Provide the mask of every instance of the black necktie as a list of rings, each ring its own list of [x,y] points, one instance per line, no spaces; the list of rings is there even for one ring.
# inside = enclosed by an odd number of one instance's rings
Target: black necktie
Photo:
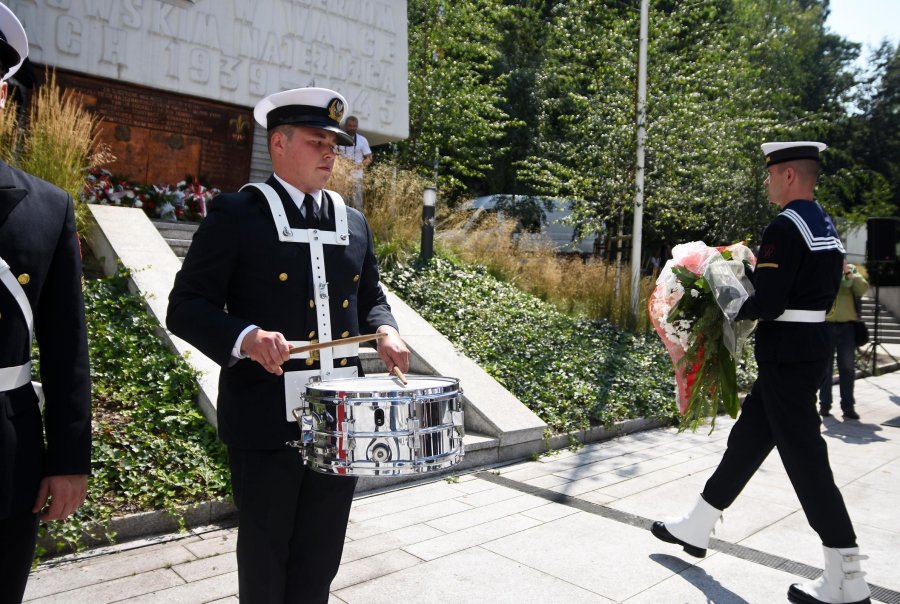
[[[303,201],[306,224],[306,228],[312,229],[318,227],[318,218],[315,211],[315,203],[313,198],[310,194],[306,194]]]

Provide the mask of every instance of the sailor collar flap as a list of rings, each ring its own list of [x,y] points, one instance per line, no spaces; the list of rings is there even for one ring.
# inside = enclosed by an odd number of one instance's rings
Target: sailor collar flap
[[[780,215],[792,222],[796,227],[809,250],[813,253],[835,251],[846,253],[831,219],[820,205],[816,201],[800,200],[795,200],[786,205]]]

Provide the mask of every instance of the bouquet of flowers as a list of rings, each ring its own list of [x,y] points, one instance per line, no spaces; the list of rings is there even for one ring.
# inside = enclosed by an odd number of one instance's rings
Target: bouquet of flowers
[[[748,275],[755,261],[753,254],[743,243],[722,247],[708,247],[701,241],[674,246],[672,259],[667,262],[661,272],[649,301],[649,313],[652,324],[666,347],[675,369],[677,402],[681,413],[680,431],[688,427],[694,430],[711,417],[711,432],[720,406],[734,419],[740,407],[737,389],[736,361],[747,338],[755,326],[755,321],[735,321],[736,317],[743,303],[754,291]]]

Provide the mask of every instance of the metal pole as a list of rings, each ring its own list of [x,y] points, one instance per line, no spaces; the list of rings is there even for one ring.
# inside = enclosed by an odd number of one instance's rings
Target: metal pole
[[[432,187],[425,187],[423,194],[423,204],[422,227],[420,258],[424,261],[429,261],[433,255],[433,245],[435,218],[436,196],[436,188]]]
[[[644,144],[646,136],[645,124],[646,118],[647,58],[649,0],[642,0],[641,7],[638,70],[637,121],[637,141],[636,190],[635,195],[631,262],[631,308],[633,321],[637,324],[639,300],[642,233],[643,198],[644,176]]]

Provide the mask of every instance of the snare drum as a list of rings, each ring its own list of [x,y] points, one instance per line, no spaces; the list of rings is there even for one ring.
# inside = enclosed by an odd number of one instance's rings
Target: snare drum
[[[458,463],[464,455],[464,432],[463,413],[458,378],[423,376],[407,376],[407,385],[392,377],[365,377],[328,380],[308,384],[300,408],[293,411],[301,428],[300,448],[306,463],[315,471],[330,474],[372,476],[395,476],[429,472],[448,468]]]

